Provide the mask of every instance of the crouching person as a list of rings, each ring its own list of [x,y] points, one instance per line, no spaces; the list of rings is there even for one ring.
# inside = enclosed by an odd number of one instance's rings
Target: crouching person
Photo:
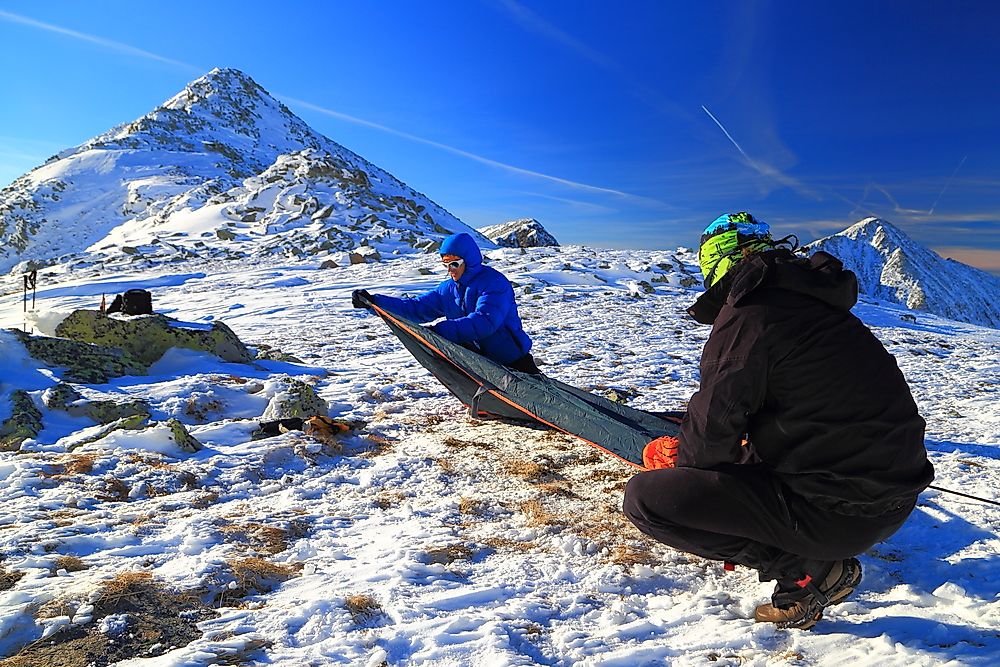
[[[857,278],[835,258],[821,251],[806,260],[791,253],[786,240],[773,241],[767,225],[744,213],[721,216],[705,230],[698,254],[707,290],[688,311],[700,323],[714,325],[700,360],[700,389],[692,397],[678,437],[651,442],[644,457],[648,470],[631,479],[625,491],[624,512],[642,532],[674,548],[703,557],[757,569],[761,581],[777,580],[771,602],[757,607],[754,619],[783,627],[809,629],[821,619],[824,608],[845,599],[862,580],[861,563],[854,557],[896,532],[914,508],[917,496],[934,478],[923,442],[924,425],[896,361],[851,310],[857,298]]]

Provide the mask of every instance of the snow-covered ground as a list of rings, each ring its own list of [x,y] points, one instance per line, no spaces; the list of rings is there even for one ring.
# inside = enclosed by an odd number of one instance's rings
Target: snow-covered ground
[[[444,278],[435,254],[381,262],[321,270],[318,261],[263,264],[175,263],[143,273],[56,273],[40,282],[35,321],[44,329],[56,313],[97,306],[101,296],[139,285],[152,289],[156,311],[190,322],[224,321],[249,345],[269,344],[306,362],[239,365],[192,353],[171,352],[146,375],[84,387],[89,397],[144,397],[156,421],[179,418],[206,447],[195,455],[174,449],[164,427],[122,432],[67,452],[75,434],[94,423],[44,410],[44,431],[20,453],[0,453],[0,569],[22,576],[0,594],[0,655],[10,655],[32,641],[36,648],[80,629],[112,638],[139,631],[127,614],[100,616],[101,592],[125,573],[148,573],[163,590],[187,592],[214,612],[180,611],[197,623],[196,639],[171,650],[167,644],[114,664],[138,667],[250,663],[281,665],[754,665],[991,665],[1000,663],[1000,507],[933,491],[926,492],[901,532],[861,556],[865,580],[848,602],[829,609],[813,632],[784,631],[752,621],[753,608],[771,594],[749,569],[733,571],[648,541],[620,515],[622,491],[632,469],[563,434],[469,419],[461,405],[411,358],[377,317],[350,307],[351,289],[417,293]],[[514,280],[521,313],[545,373],[599,393],[613,388],[638,408],[678,409],[697,387],[697,361],[708,330],[684,315],[698,289],[682,285],[675,253],[564,248],[490,250],[490,263]],[[939,486],[994,499],[1000,480],[1000,331],[965,324],[865,301],[855,310],[896,356],[928,425],[927,443]],[[249,439],[277,378],[285,373],[313,382],[335,416],[366,423],[342,439],[342,453],[295,432],[260,440]],[[0,332],[0,419],[9,416],[12,385],[30,388],[37,402],[56,379],[24,358],[10,333]],[[0,326],[21,328],[24,320],[19,286],[0,298]],[[248,585],[245,562],[274,564],[270,584]],[[679,255],[693,272],[691,255]]]

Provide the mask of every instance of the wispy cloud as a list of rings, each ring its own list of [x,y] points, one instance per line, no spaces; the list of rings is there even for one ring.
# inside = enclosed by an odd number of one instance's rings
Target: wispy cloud
[[[653,202],[662,206],[662,202],[631,194],[615,189],[582,183],[507,164],[451,146],[366,120],[326,108],[301,100],[284,95],[278,95],[283,101],[294,106],[298,106],[345,121],[374,129],[433,147],[489,166],[513,173],[540,179],[578,190],[615,196],[635,201]]]
[[[968,156],[963,156],[963,157],[950,176],[942,190],[930,208],[929,213],[932,215],[941,198],[949,187],[957,173],[966,160]]]
[[[762,175],[817,201],[822,198],[816,192],[796,179],[765,163],[755,160],[749,156],[717,117],[703,105],[701,107],[720,129],[735,147],[750,167]]]
[[[599,204],[574,199],[527,191],[514,191],[518,194],[558,202],[579,210],[594,213],[602,214],[615,213],[617,209]]]
[[[616,76],[627,85],[635,96],[656,109],[689,119],[690,113],[654,89],[644,84],[633,75],[631,71],[616,61],[552,24],[516,0],[496,0],[496,4],[506,11],[512,19],[525,29],[561,46]]]
[[[122,54],[151,60],[193,71],[200,72],[206,71],[204,69],[187,63],[166,57],[116,41],[107,39],[36,20],[22,15],[0,10],[0,20],[20,24],[98,45]]]

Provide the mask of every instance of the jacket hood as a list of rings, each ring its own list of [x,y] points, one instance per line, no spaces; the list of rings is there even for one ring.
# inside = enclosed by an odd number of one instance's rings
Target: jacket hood
[[[799,293],[819,300],[838,310],[849,311],[857,302],[858,286],[855,274],[843,268],[842,261],[821,250],[808,258],[797,257],[788,250],[780,249],[753,254],[730,271],[724,279],[705,292],[687,311],[697,321],[704,324],[712,324],[725,304],[736,306],[743,298],[761,288],[770,287]]]
[[[448,237],[442,242],[439,252],[442,255],[454,255],[462,258],[465,260],[467,267],[474,267],[482,264],[482,253],[472,236],[466,233],[459,233]]]

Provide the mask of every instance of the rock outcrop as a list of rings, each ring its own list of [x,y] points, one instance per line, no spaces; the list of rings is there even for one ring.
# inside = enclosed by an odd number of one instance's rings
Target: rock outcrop
[[[537,220],[530,218],[524,218],[481,228],[478,231],[498,245],[505,247],[523,247],[559,246],[558,242]]]
[[[205,351],[231,362],[248,363],[253,360],[253,356],[232,330],[222,322],[216,321],[209,326],[187,324],[160,314],[137,316],[112,317],[98,311],[77,310],[60,323],[56,330],[56,335],[77,341],[122,349],[128,357],[147,367],[159,360],[167,350],[174,347]]]

